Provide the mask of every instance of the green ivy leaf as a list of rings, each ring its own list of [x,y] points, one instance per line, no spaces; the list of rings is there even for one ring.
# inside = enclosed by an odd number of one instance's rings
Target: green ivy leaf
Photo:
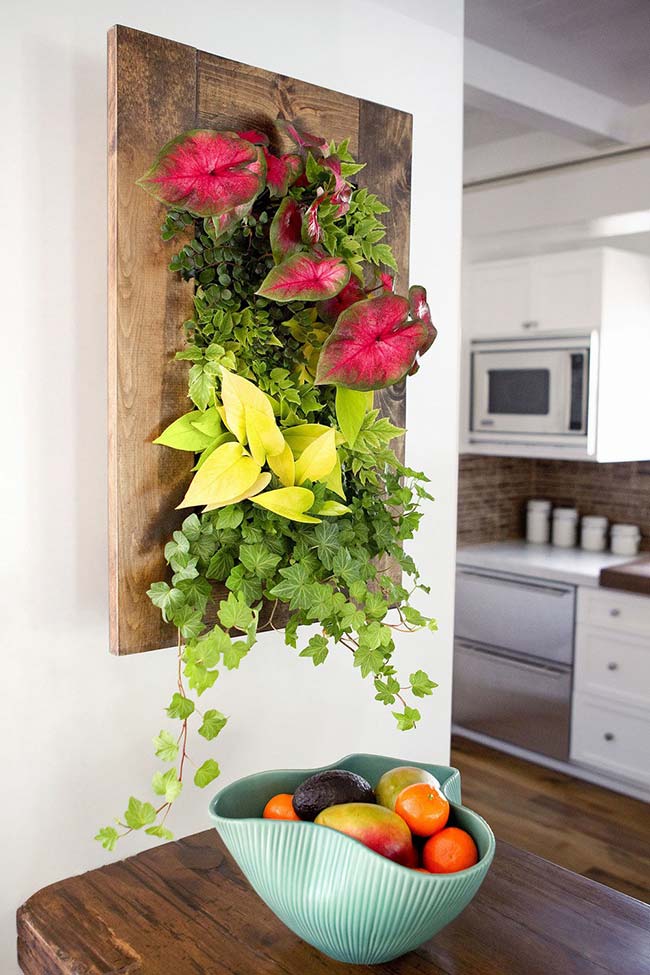
[[[218,616],[221,623],[226,630],[233,629],[238,629],[245,632],[254,620],[254,616],[253,612],[246,602],[242,594],[237,594],[230,592],[226,600],[221,601],[218,612]]]
[[[170,704],[166,710],[168,717],[186,720],[194,712],[195,708],[193,701],[177,692],[174,692],[173,696]]]
[[[432,694],[433,689],[439,685],[430,680],[427,674],[422,670],[418,670],[410,675],[409,680],[412,692],[414,696],[422,698]]]
[[[330,522],[323,522],[314,528],[314,538],[316,542],[316,549],[319,559],[326,569],[331,569],[333,565],[333,560],[340,546],[338,526],[334,523]]]
[[[199,609],[194,609],[185,603],[173,616],[172,621],[176,627],[180,630],[182,637],[187,640],[198,637],[204,628],[203,615]]]
[[[397,721],[398,729],[404,731],[412,729],[421,718],[420,712],[416,709],[408,706],[406,706],[403,712],[392,712]]]
[[[211,557],[206,573],[207,579],[217,579],[221,581],[225,580],[228,576],[235,564],[235,557],[227,548],[220,548]]]
[[[197,541],[201,534],[201,524],[198,517],[194,512],[182,522],[181,530],[183,534],[189,542]]]
[[[320,635],[314,635],[309,640],[307,647],[300,652],[299,656],[304,657],[311,657],[314,667],[324,663],[328,655],[328,640],[324,637]]]
[[[165,730],[161,730],[159,735],[154,738],[153,742],[155,750],[155,754],[161,761],[168,762],[175,761],[178,753],[179,747],[175,737]]]
[[[176,801],[182,790],[182,783],[178,778],[176,769],[172,768],[163,773],[159,772],[155,773],[152,780],[152,786],[153,790],[157,795],[165,796],[165,801],[170,803]]]
[[[194,784],[201,788],[204,788],[220,775],[220,769],[218,763],[212,759],[207,759],[197,770],[194,777]]]
[[[381,670],[384,663],[384,652],[379,648],[374,648],[370,646],[359,646],[354,655],[354,666],[360,668],[363,679],[371,673],[377,673]]]
[[[203,716],[203,721],[198,733],[208,740],[214,739],[226,725],[228,719],[223,714],[217,710],[212,709],[205,712]]]
[[[158,582],[153,584],[147,592],[148,596],[154,605],[161,609],[164,620],[168,622],[175,612],[179,611],[184,602],[185,598],[182,591],[178,588],[172,588],[165,582]]]
[[[95,836],[95,840],[101,843],[102,847],[109,852],[113,851],[120,836],[114,827],[109,826],[100,828],[97,835]]]
[[[165,840],[174,840],[174,834],[168,829],[161,825],[156,825],[145,829],[146,834]]]
[[[375,678],[374,685],[377,692],[375,699],[386,705],[394,704],[397,694],[400,690],[400,683],[393,677],[389,675],[385,681],[379,677]]]
[[[153,806],[147,802],[142,802],[134,797],[130,797],[127,810],[124,814],[124,821],[129,828],[137,830],[154,822],[157,814]]]
[[[278,570],[283,579],[269,592],[271,596],[289,603],[291,609],[307,609],[309,605],[309,587],[312,580],[310,574],[303,563],[295,563],[297,564]]]
[[[240,640],[238,641],[232,641],[223,655],[223,661],[224,665],[228,670],[237,669],[241,661],[247,654],[250,648],[247,642]]]
[[[261,579],[265,579],[272,575],[277,566],[281,560],[280,556],[274,553],[266,546],[262,544],[241,544],[239,551],[239,557],[245,569]]]

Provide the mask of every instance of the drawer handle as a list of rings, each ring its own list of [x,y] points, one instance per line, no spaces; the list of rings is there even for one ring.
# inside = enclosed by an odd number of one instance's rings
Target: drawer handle
[[[619,617],[621,614],[621,610],[617,608],[614,608],[610,609],[609,614],[612,617]]]
[[[608,665],[608,670],[613,671],[619,670],[618,669],[619,665],[615,662],[610,662]]]
[[[606,732],[603,736],[605,740],[609,742],[614,740],[615,739],[615,735],[611,732]]]

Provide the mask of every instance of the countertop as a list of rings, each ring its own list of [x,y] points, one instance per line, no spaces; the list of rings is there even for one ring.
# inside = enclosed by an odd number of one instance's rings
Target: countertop
[[[548,545],[531,544],[521,540],[515,540],[462,547],[458,549],[457,564],[506,572],[577,585],[598,587],[601,570],[629,563],[629,556],[619,556],[608,553],[591,553],[578,548],[564,549]]]
[[[33,895],[18,912],[18,958],[24,975],[112,972],[124,975],[188,975],[193,972],[245,975],[342,975],[345,971],[365,975],[543,975],[553,972],[580,975],[650,975],[650,906],[500,841],[492,867],[471,905],[453,922],[415,952],[382,966],[348,966],[335,962],[304,943],[275,917],[244,879],[213,829],[55,884]]]
[[[605,567],[601,570],[600,579],[600,585],[610,588],[618,589],[636,594],[650,596],[650,555],[646,553],[639,558],[621,565]]]

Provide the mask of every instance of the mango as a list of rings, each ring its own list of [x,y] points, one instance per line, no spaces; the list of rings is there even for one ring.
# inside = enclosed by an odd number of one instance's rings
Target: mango
[[[397,797],[402,790],[408,786],[417,783],[425,783],[440,789],[440,783],[432,774],[425,770],[417,767],[402,766],[394,768],[386,772],[380,779],[375,790],[377,801],[381,806],[394,810]]]
[[[360,802],[352,802],[332,806],[319,813],[315,820],[316,824],[329,827],[345,834],[361,842],[376,852],[404,866],[414,866],[417,860],[409,828],[401,817],[384,807]]]

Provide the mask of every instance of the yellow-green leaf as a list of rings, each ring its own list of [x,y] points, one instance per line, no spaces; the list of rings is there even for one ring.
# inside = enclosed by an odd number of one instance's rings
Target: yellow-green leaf
[[[367,411],[372,408],[373,400],[373,391],[361,391],[339,386],[336,390],[336,399],[335,404],[337,420],[340,429],[349,445],[353,446],[360,431]]]
[[[337,458],[334,429],[329,429],[304,449],[296,463],[295,479],[299,485],[306,480],[315,481],[325,480],[335,466]]]
[[[284,438],[276,422],[271,409],[271,415],[246,404],[245,409],[245,422],[246,434],[250,451],[257,463],[263,465],[267,457],[280,455],[286,446]]]
[[[212,438],[218,437],[223,432],[223,428],[220,416],[216,407],[213,406],[203,412],[199,412],[192,421],[192,426],[197,430]]]
[[[246,408],[255,410],[275,422],[272,405],[268,397],[251,382],[222,368],[221,396],[224,412],[224,417],[226,425],[242,444],[246,442]],[[276,453],[283,450],[281,445]]]
[[[254,504],[267,509],[287,519],[305,523],[319,523],[320,519],[305,514],[312,506],[314,502],[314,495],[311,490],[299,487],[286,487],[257,495],[253,500]]]
[[[325,481],[327,488],[344,500],[346,500],[346,498],[342,483],[342,472],[340,460],[337,455],[336,463],[326,481]]]
[[[323,516],[341,516],[350,512],[350,508],[336,501],[328,500],[323,503],[316,513],[317,514]]]
[[[235,442],[235,437],[228,431],[221,434],[212,441],[201,453],[196,464],[191,470],[196,471],[200,469],[210,455],[220,446],[224,443]]]
[[[167,427],[153,443],[167,446],[179,450],[199,452],[209,445],[214,438],[196,427],[195,423],[205,416],[202,411],[194,410],[180,417]]]
[[[247,454],[239,442],[223,443],[212,453],[194,476],[186,495],[178,508],[200,505],[215,505],[246,492],[255,482],[261,473],[259,465]]]
[[[252,497],[265,489],[271,481],[271,475],[266,472],[259,475],[253,485],[238,495],[220,502],[207,505],[203,510],[208,511],[213,510],[235,504]]]
[[[267,458],[268,465],[276,475],[284,486],[293,486],[295,482],[295,464],[293,455],[289,444],[285,442],[283,453]]]
[[[283,433],[286,441],[289,445],[295,458],[298,458],[305,449],[315,440],[327,432],[330,428],[321,424],[310,424],[306,423],[284,429]]]

